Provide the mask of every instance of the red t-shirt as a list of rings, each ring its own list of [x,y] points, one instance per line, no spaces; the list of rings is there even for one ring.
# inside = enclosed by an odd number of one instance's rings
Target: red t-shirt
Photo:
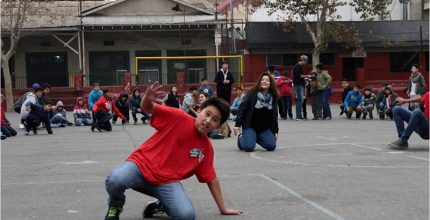
[[[210,182],[217,176],[213,164],[213,160],[214,154],[212,145],[206,135],[202,136],[199,135],[195,126],[195,119],[179,109],[165,106],[157,105],[154,113],[151,119],[151,126],[157,129],[155,133],[128,157],[127,161],[132,161],[138,166],[142,174],[147,181],[156,185],[160,185],[175,182],[189,177],[195,174],[200,182]]]
[[[424,112],[428,120],[429,118],[429,109],[430,111],[429,106],[429,92],[426,92],[421,98],[421,103],[425,104],[424,105]]]

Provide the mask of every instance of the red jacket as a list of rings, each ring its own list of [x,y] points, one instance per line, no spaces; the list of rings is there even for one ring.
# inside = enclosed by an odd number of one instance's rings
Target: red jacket
[[[291,96],[292,94],[292,89],[291,82],[292,82],[291,78],[283,76],[281,76],[276,80],[276,84],[280,94],[280,96]]]
[[[1,125],[9,125],[10,124],[8,120],[7,120],[5,116],[4,110],[5,109],[1,108]]]
[[[94,105],[92,110],[95,112],[101,111],[105,112],[109,112],[109,111],[106,107],[107,104],[109,103],[111,106],[112,112],[114,113],[123,120],[126,121],[126,119],[116,107],[113,100],[111,99],[107,100],[105,96],[103,96],[98,99],[98,100]]]

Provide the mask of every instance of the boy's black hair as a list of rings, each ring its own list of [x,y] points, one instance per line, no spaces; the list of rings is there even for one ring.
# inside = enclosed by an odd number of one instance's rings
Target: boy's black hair
[[[42,87],[43,90],[47,88],[51,88],[51,85],[47,83],[44,83]]]
[[[103,92],[103,94],[105,94],[109,92],[113,92],[112,91],[111,89],[104,89]]]
[[[349,80],[345,78],[341,80],[343,81],[341,82],[348,82],[349,84]]]
[[[208,79],[205,77],[204,76],[201,80],[201,82],[206,81]]]
[[[361,85],[357,83],[358,84],[356,84],[352,87],[358,87],[356,88],[361,89]]]
[[[372,91],[372,88],[369,86],[367,86],[367,88],[366,86],[364,90],[367,91]]]
[[[219,124],[223,124],[229,118],[230,114],[230,107],[228,103],[222,99],[215,97],[210,97],[203,102],[200,107],[201,109],[202,110],[209,106],[212,106],[216,108],[220,111],[221,115],[221,123]]]
[[[51,105],[52,107],[53,103],[52,100],[48,100],[50,99],[46,100],[45,101],[44,105]]]
[[[43,88],[41,87],[37,88],[36,87],[33,91],[35,92],[33,93],[36,93],[40,91],[43,91]]]
[[[229,64],[228,61],[224,61],[226,60],[222,61],[221,65],[227,64],[228,65]]]
[[[99,83],[93,83],[93,87],[98,86],[99,86]]]
[[[320,69],[324,69],[325,65],[322,63],[320,63],[316,65],[316,68]]]
[[[413,64],[412,63],[411,68],[414,67],[418,69],[419,71],[420,67],[418,64]]]
[[[191,92],[195,90],[198,90],[197,87],[193,86],[191,86],[189,90]]]
[[[270,71],[274,71],[275,70],[275,66],[272,64],[271,63],[268,67],[269,72]]]
[[[235,90],[239,90],[243,91],[243,89],[239,86],[235,88]]]

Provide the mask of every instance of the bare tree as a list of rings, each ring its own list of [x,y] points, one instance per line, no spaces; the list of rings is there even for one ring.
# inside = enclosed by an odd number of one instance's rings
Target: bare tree
[[[361,41],[358,34],[355,29],[335,20],[341,19],[341,15],[335,15],[339,7],[350,5],[359,14],[361,19],[366,20],[373,20],[374,16],[387,14],[386,8],[393,0],[250,0],[254,11],[262,6],[268,9],[268,14],[271,15],[276,12],[283,12],[278,18],[282,23],[284,31],[291,31],[294,27],[294,21],[299,21],[304,24],[307,32],[310,36],[314,45],[312,53],[313,68],[319,63],[320,54],[328,48],[328,40],[331,38],[339,43],[343,43],[346,48],[350,48],[358,50],[362,50]]]
[[[16,51],[19,41],[22,36],[22,32],[23,28],[25,22],[29,20],[29,16],[40,14],[41,8],[43,12],[46,8],[46,4],[29,0],[9,0],[7,1],[1,1],[2,21],[2,29],[0,41],[1,45],[1,65],[3,72],[4,77],[5,89],[7,100],[7,111],[13,111],[13,101],[12,84],[11,75],[9,67],[9,61],[14,55]],[[8,41],[6,45],[4,42],[4,37],[9,39],[9,43]]]

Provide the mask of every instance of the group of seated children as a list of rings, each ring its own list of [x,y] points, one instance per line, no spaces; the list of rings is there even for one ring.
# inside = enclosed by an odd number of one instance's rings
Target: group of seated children
[[[369,115],[369,119],[373,119],[373,110],[376,106],[377,111],[380,119],[385,119],[385,116],[387,116],[391,119],[393,119],[393,115],[392,111],[394,107],[400,105],[395,101],[398,95],[392,91],[392,86],[388,84],[384,83],[382,88],[377,95],[374,94],[371,87],[366,87],[364,90],[364,94],[360,91],[361,89],[360,85],[356,84],[352,88],[347,80],[342,80],[342,86],[344,90],[342,96],[342,103],[340,107],[341,109],[340,115],[345,113],[348,119],[351,119],[354,112],[355,112],[356,119],[366,119]]]

